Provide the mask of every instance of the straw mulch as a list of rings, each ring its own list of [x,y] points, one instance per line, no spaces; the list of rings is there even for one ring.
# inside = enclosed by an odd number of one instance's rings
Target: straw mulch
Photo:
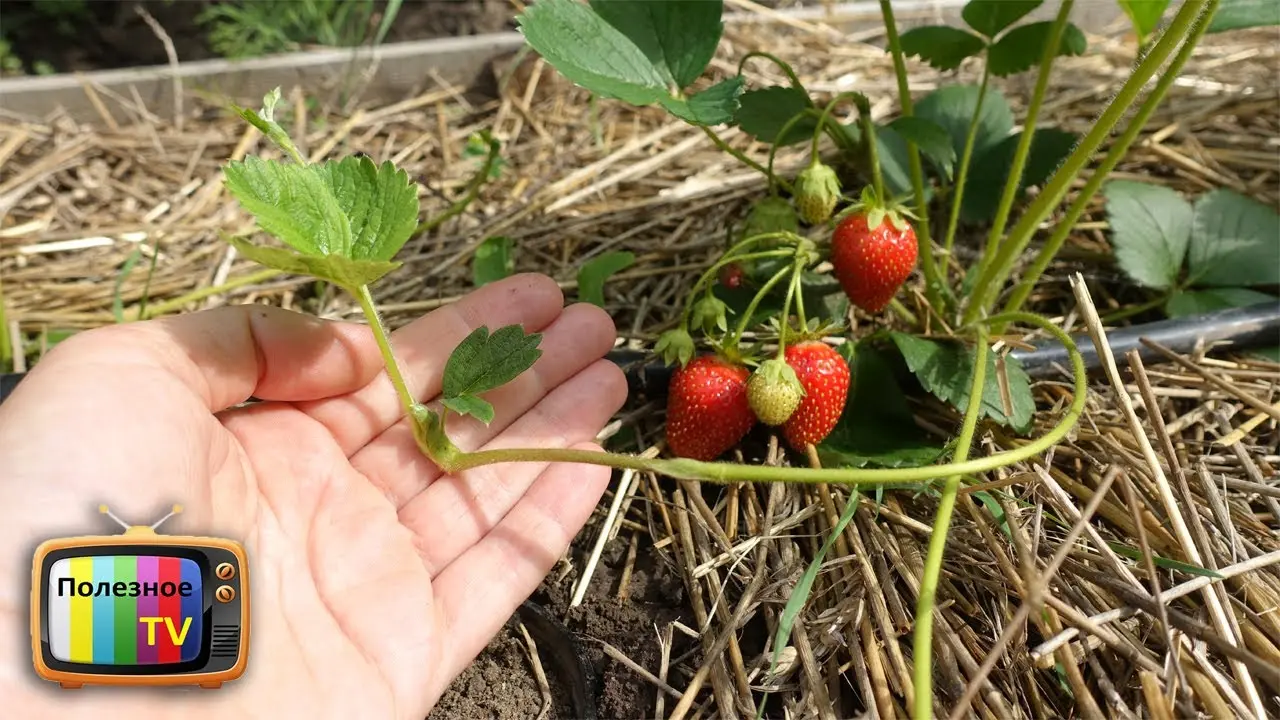
[[[1280,458],[1280,366],[1247,358],[1198,356],[1159,367],[1124,358],[1094,379],[1085,415],[1071,438],[1043,458],[986,475],[959,497],[935,616],[935,691],[938,716],[1025,717],[1247,717],[1280,712],[1280,488],[1275,477]],[[446,208],[478,165],[458,152],[471,132],[490,127],[504,142],[505,169],[467,213],[405,247],[405,266],[374,290],[392,326],[468,292],[470,251],[488,235],[515,239],[517,269],[549,273],[572,295],[578,263],[612,249],[631,249],[638,260],[606,289],[622,345],[644,348],[677,318],[683,292],[723,246],[726,230],[763,191],[762,177],[715,149],[703,134],[657,111],[603,101],[590,110],[586,95],[531,58],[509,72],[500,67],[501,99],[482,101],[431,81],[402,103],[310,106],[286,87],[304,152],[315,158],[356,151],[397,162],[422,182],[424,213]],[[689,627],[703,650],[645,669],[625,682],[660,684],[637,714],[663,716],[690,692],[689,717],[749,717],[766,689],[773,716],[906,718],[913,694],[910,630],[937,496],[901,491],[866,499],[825,563],[772,679],[759,636],[748,644],[744,626],[773,630],[783,605],[846,501],[841,489],[764,486],[716,490],[628,473],[607,497],[568,562],[577,581],[591,583],[587,556],[600,534],[629,551],[621,575],[628,577],[638,548],[682,580],[695,625]],[[217,235],[248,232],[252,224],[220,188],[219,164],[250,152],[273,153],[239,121],[214,111],[187,118],[182,128],[157,121],[125,98],[102,98],[111,120],[93,129],[54,117],[31,123],[0,117],[0,276],[10,321],[30,348],[46,329],[77,329],[111,322],[120,268],[136,248],[142,256],[118,290],[123,318],[133,319],[145,292],[150,313],[189,310],[221,303],[269,302],[331,317],[359,318],[353,301],[304,279],[257,276]],[[1191,194],[1223,185],[1280,206],[1278,44],[1265,32],[1209,36],[1116,176],[1164,183]],[[815,93],[861,89],[882,118],[896,110],[894,79],[880,37],[836,38],[816,26],[767,23],[729,27],[715,70],[728,73],[749,49],[780,48]],[[1090,308],[1073,300],[1067,273],[1081,271],[1102,314],[1135,295],[1107,259],[1106,216],[1096,203],[1035,300],[1035,307],[1071,332],[1086,329]],[[1130,68],[1135,48],[1121,31],[1092,40],[1087,57],[1061,60],[1041,123],[1084,132]],[[662,430],[660,403],[628,412],[608,432],[638,438],[630,450],[658,452]],[[1037,436],[1053,425],[1071,400],[1066,375],[1038,384]],[[957,414],[931,401],[916,405],[921,424],[947,438],[958,426]],[[1027,442],[988,426],[973,453],[991,453]],[[1223,580],[1130,558],[1147,550],[1165,559],[1216,570]],[[999,83],[1020,113],[1035,78],[1030,74]],[[913,63],[912,88],[920,94],[952,79]],[[755,84],[786,82],[774,68],[757,61],[748,66]],[[762,150],[729,131],[724,139],[762,159]],[[654,628],[652,643],[671,642],[672,626]],[[778,166],[794,169],[802,156],[786,152]],[[860,317],[860,331],[881,320]],[[783,462],[775,447],[764,462]]]

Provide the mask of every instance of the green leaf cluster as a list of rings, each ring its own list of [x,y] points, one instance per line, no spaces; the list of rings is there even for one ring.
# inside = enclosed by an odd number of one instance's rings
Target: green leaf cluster
[[[888,137],[902,132],[905,120],[920,124],[908,136],[931,161],[934,174],[946,183],[952,177],[955,159],[963,154],[970,124],[978,110],[974,141],[961,206],[961,220],[972,223],[987,222],[994,218],[1008,173],[1022,135],[1014,132],[1014,116],[1007,99],[996,89],[989,87],[983,95],[979,85],[951,85],[940,88],[920,99],[912,117],[895,119],[880,136],[881,162],[887,185],[904,189],[909,184],[906,145],[901,136]],[[1073,134],[1051,126],[1035,129],[1019,188],[1019,198],[1030,187],[1044,184],[1071,151],[1079,138]]]
[[[573,0],[537,0],[518,16],[517,23],[527,42],[565,77],[594,94],[639,106],[658,105],[691,124],[708,126],[732,122],[744,81],[739,75],[697,92],[688,92],[712,59],[722,34],[722,0],[592,0],[587,5]]]
[[[889,334],[910,370],[928,392],[962,412],[967,406],[974,371],[975,351],[955,342],[941,342],[896,332]],[[984,386],[980,417],[986,417],[1021,434],[1029,432],[1033,424],[1035,405],[1029,378],[1017,360],[1011,357],[998,358],[995,353],[987,353],[986,377],[991,379]]]
[[[351,289],[372,283],[400,265],[392,260],[417,228],[419,205],[416,186],[405,172],[388,161],[378,165],[366,156],[351,156],[318,164],[306,164],[283,128],[274,119],[274,108],[280,97],[278,88],[265,97],[262,112],[237,108],[237,112],[293,158],[294,162],[269,161],[253,155],[224,166],[224,183],[230,193],[254,216],[259,228],[279,239],[292,250],[254,245],[243,239],[230,240],[242,254],[263,265],[286,272],[307,274]]]
[[[1280,286],[1280,214],[1270,207],[1226,188],[1203,193],[1191,204],[1169,187],[1119,179],[1108,183],[1103,190],[1116,262],[1135,283],[1165,294],[1165,314],[1175,317],[1275,300],[1277,296],[1258,290]]]
[[[483,326],[476,329],[454,350],[445,366],[442,387],[442,405],[460,415],[471,415],[487,425],[494,419],[493,405],[478,396],[506,384],[530,368],[542,354],[540,349],[541,333],[526,334],[519,325],[509,325],[490,334],[489,329]]]
[[[1024,72],[1038,65],[1042,58],[1053,24],[1050,20],[1009,27],[1043,4],[1043,0],[972,0],[962,8],[962,17],[969,29],[938,25],[914,28],[903,33],[899,39],[904,55],[918,57],[938,70],[955,70],[967,59],[985,53],[988,71],[994,76],[1003,77]],[[1058,56],[1083,54],[1087,46],[1086,38],[1077,26],[1067,23],[1057,51]]]

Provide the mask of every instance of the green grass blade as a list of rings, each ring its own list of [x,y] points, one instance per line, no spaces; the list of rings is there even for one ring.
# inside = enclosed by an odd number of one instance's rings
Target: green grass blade
[[[853,489],[836,524],[794,588],[782,613],[774,640],[768,676],[772,676],[776,670],[780,652],[787,643],[795,621],[806,604],[815,579],[827,553],[846,528],[858,506],[859,493]],[[758,707],[756,720],[761,720],[765,703],[763,698]]]

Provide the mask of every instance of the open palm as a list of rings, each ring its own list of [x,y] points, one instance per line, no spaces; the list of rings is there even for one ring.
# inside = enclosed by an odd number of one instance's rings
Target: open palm
[[[609,479],[608,468],[581,465],[501,464],[445,476],[419,452],[368,327],[328,322],[264,306],[240,306],[86,332],[53,350],[0,409],[0,564],[8,581],[0,589],[1,696],[18,699],[18,716],[105,717],[143,711],[154,717],[231,712],[237,717],[421,718],[543,578],[585,522]],[[133,524],[151,523],[176,502],[186,509],[159,531],[241,539],[250,558],[251,656],[245,677],[217,691],[61,691],[34,678],[29,652],[27,596],[33,547],[45,538],[105,531],[96,507],[102,503]],[[454,347],[475,327],[517,324],[543,333],[543,355],[531,370],[488,396],[497,414],[488,427],[469,418],[449,420],[449,437],[463,450],[504,447],[586,447],[626,398],[622,373],[602,357],[615,340],[609,316],[592,306],[564,306],[559,288],[545,276],[523,275],[490,285],[397,331],[391,341],[411,392],[424,403],[439,394],[444,364]],[[266,402],[234,408],[252,395]]]

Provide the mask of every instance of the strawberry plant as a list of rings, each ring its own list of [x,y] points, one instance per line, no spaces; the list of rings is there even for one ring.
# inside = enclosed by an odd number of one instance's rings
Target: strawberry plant
[[[1084,51],[1082,34],[1069,22],[1072,0],[1064,0],[1052,22],[1021,22],[1041,0],[971,0],[962,14],[968,28],[921,28],[898,36],[890,2],[880,3],[898,81],[901,114],[883,125],[873,122],[867,96],[849,91],[818,102],[783,59],[763,50],[747,53],[730,77],[704,77],[720,42],[722,4],[717,0],[534,0],[517,19],[528,42],[562,75],[597,96],[639,106],[656,106],[705,133],[712,143],[767,178],[767,191],[689,289],[675,326],[659,336],[653,351],[674,366],[667,407],[667,458],[569,449],[509,448],[464,452],[449,439],[448,418],[466,414],[488,423],[495,410],[483,396],[523,373],[538,358],[540,338],[517,327],[479,328],[456,348],[447,365],[439,402],[420,403],[407,392],[370,287],[398,265],[393,258],[409,238],[441,220],[420,221],[416,190],[402,170],[361,157],[306,164],[271,114],[276,96],[268,96],[262,112],[240,112],[283,150],[291,162],[250,158],[227,165],[227,187],[264,229],[291,249],[229,238],[244,255],[270,267],[325,279],[355,296],[371,326],[422,452],[446,472],[505,462],[575,462],[651,472],[671,478],[711,483],[782,482],[921,489],[944,480],[914,621],[916,718],[932,713],[932,609],[950,517],[961,479],[1035,457],[1065,438],[1082,413],[1087,391],[1083,360],[1063,330],[1020,308],[1094,193],[1137,135],[1214,17],[1219,0],[1187,0],[1151,44],[1092,129],[1076,142],[1035,127],[1055,58]],[[1070,405],[1049,429],[1004,452],[969,458],[974,437],[983,418],[1024,436],[1033,432],[1035,407],[1029,380],[1014,359],[993,356],[989,338],[1013,325],[1042,330],[1068,349],[1074,383]],[[1027,245],[1158,71],[1163,73],[1094,171],[999,312],[994,309]],[[916,428],[892,367],[899,359],[926,390],[960,414],[954,442],[939,448]],[[951,68],[970,58],[983,63],[984,82],[976,88],[945,87],[914,105],[904,65],[908,55]],[[761,424],[796,452],[816,454],[822,465],[760,466],[719,460]],[[1036,68],[1038,76],[1021,133],[1012,134],[1012,115],[987,80]],[[635,262],[632,254],[617,250],[586,262],[578,275],[580,300],[601,303],[604,280]],[[952,277],[951,249],[961,220],[991,223],[978,261],[966,278]],[[513,243],[492,237],[481,244],[472,269],[478,285],[512,272]],[[892,311],[914,332],[884,331],[854,338],[846,322],[852,314],[871,318]],[[748,88],[742,68],[756,58],[775,63],[791,79],[788,85]],[[731,124],[770,147],[763,162],[729,146],[715,130]],[[802,143],[810,160],[794,178],[774,170],[778,149]],[[918,267],[924,284],[914,311],[899,299]],[[496,166],[496,143],[482,138],[489,154],[468,199]],[[933,202],[949,212],[941,244],[930,226]],[[1015,217],[1015,204],[1030,184],[1043,187]],[[985,194],[967,178],[977,169],[998,194]],[[857,117],[846,125],[836,113],[847,104]],[[823,139],[830,140],[835,155],[821,153]]]
[[[1280,287],[1280,215],[1272,208],[1228,189],[1213,190],[1189,202],[1169,187],[1130,181],[1113,181],[1104,188],[1112,243],[1118,265],[1135,283],[1153,292],[1152,302],[1129,309],[1129,313],[1160,306],[1168,317],[1179,317],[1223,309],[1277,301],[1275,290]]]

